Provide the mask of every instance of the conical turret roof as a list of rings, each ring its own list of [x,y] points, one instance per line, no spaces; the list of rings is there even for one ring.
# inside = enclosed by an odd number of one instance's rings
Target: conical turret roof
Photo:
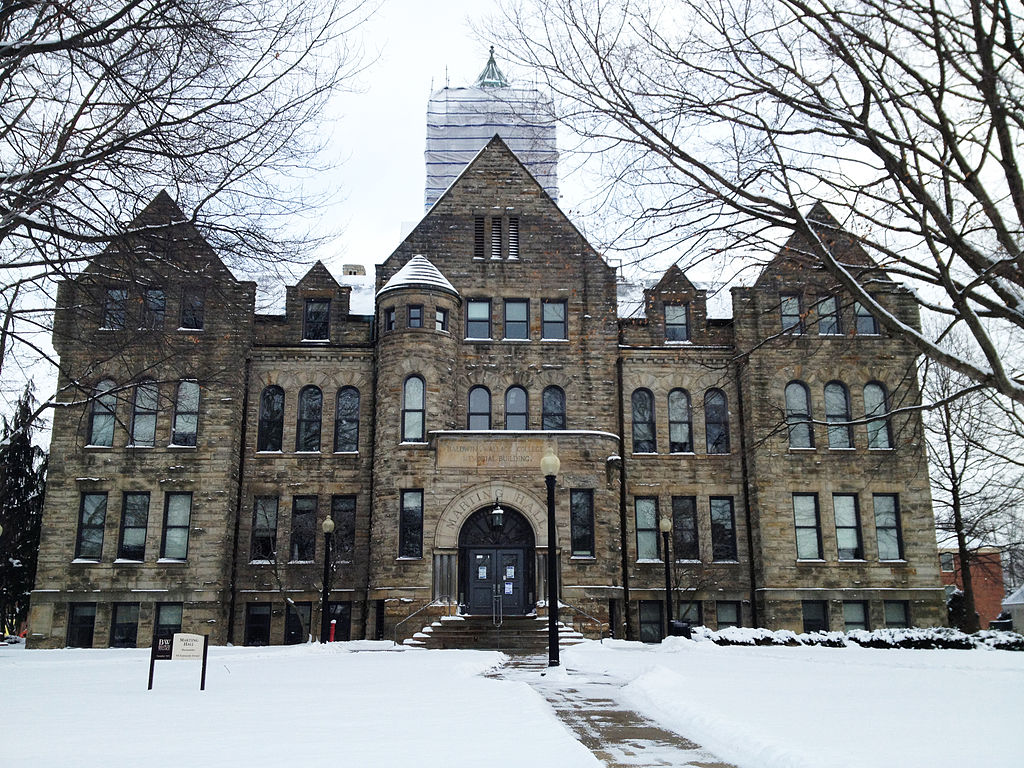
[[[475,83],[475,87],[486,88],[504,88],[509,86],[509,83],[505,76],[498,67],[494,58],[494,47],[491,45],[489,59],[484,69],[478,77]]]
[[[400,269],[396,272],[378,292],[377,297],[394,290],[413,287],[423,287],[446,291],[458,297],[459,293],[437,268],[426,258],[420,254],[416,254]]]

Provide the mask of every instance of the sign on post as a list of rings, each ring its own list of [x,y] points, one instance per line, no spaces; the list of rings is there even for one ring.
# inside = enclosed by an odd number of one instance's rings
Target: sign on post
[[[182,633],[176,633],[171,637],[164,637],[154,638],[152,647],[149,674],[148,690],[153,689],[153,684],[155,664],[156,660],[202,660],[202,665],[200,690],[205,690],[209,636],[196,634]]]

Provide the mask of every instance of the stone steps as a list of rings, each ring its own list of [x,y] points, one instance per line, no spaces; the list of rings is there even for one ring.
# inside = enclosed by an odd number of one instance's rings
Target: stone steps
[[[496,627],[490,616],[449,616],[434,622],[404,641],[405,646],[429,649],[476,649],[499,650],[516,654],[537,654],[545,652],[548,646],[548,623],[546,617],[526,616],[504,617],[500,627]],[[563,647],[577,644],[585,640],[582,635],[570,627],[559,624],[559,645]]]

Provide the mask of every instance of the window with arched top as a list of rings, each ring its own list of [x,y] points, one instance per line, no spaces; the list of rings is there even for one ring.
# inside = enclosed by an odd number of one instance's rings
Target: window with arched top
[[[836,449],[852,448],[853,444],[851,420],[851,414],[849,394],[845,385],[837,381],[833,381],[826,384],[824,389],[825,405],[825,411],[828,435],[829,448]]]
[[[358,452],[360,395],[359,390],[352,386],[344,386],[337,391],[336,401],[334,435],[334,452]]]
[[[544,389],[542,395],[542,430],[562,430],[566,428],[566,400],[564,391],[559,386],[551,385]]]
[[[653,453],[657,452],[654,410],[654,399],[650,390],[640,388],[634,391],[631,397],[633,453]]]
[[[259,416],[257,446],[257,451],[281,451],[283,442],[284,391],[280,386],[272,385],[263,389],[260,396]]]
[[[801,381],[791,381],[785,388],[785,406],[790,448],[814,448],[813,431],[811,423],[810,393],[806,384]]]
[[[115,420],[116,404],[116,395],[113,391],[117,385],[114,381],[109,379],[99,382],[94,390],[90,411],[88,445],[112,447]]]
[[[514,386],[507,389],[505,395],[505,430],[528,430],[528,398],[526,390],[519,386]]]
[[[136,385],[133,395],[132,419],[130,429],[130,445],[138,447],[151,447],[155,445],[156,425],[158,407],[159,389],[158,384],[153,381],[143,381]]]
[[[172,430],[172,444],[178,446],[196,446],[197,440],[200,394],[199,383],[193,380],[183,380],[178,384]]]
[[[669,445],[671,453],[686,453],[693,452],[691,406],[690,396],[686,390],[677,388],[670,391],[668,397]]]
[[[886,388],[879,382],[870,382],[865,385],[863,390],[865,413],[867,419],[868,447],[872,449],[889,449],[893,447],[892,433],[889,418],[889,404]]]
[[[719,389],[711,389],[706,392],[704,405],[705,409],[706,450],[708,454],[728,454],[730,450],[728,408],[725,393]]]
[[[491,426],[491,396],[489,390],[481,385],[470,388],[468,395],[468,406],[467,429],[472,430],[489,430]]]
[[[321,390],[313,385],[308,385],[301,390],[299,394],[296,428],[296,452],[320,452],[322,412],[323,399]]]
[[[415,375],[407,378],[403,386],[402,424],[401,438],[403,442],[423,442],[425,434],[425,387],[423,379]]]

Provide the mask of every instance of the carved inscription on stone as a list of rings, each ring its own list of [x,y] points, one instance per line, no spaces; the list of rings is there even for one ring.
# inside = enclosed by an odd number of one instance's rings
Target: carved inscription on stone
[[[482,440],[440,440],[437,449],[437,463],[438,467],[489,469],[537,469],[544,454],[544,439],[517,438],[512,440],[508,439]]]

